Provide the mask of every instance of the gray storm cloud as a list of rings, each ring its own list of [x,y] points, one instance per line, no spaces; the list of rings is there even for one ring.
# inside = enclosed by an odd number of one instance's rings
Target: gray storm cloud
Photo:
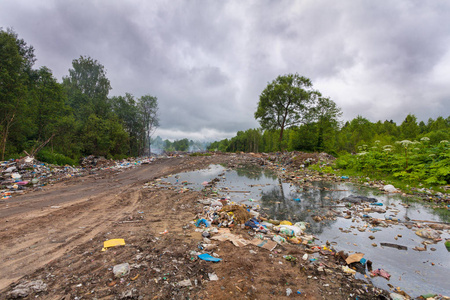
[[[280,74],[297,73],[312,79],[315,88],[335,101],[343,110],[345,120],[361,115],[373,121],[391,119],[400,123],[408,113],[413,113],[421,120],[450,115],[450,90],[447,85],[450,73],[450,2],[444,1],[195,1],[44,1],[21,0],[17,1],[5,1],[0,4],[0,27],[13,27],[19,36],[36,49],[37,66],[45,65],[51,69],[58,80],[67,75],[72,60],[82,55],[89,55],[104,65],[113,88],[111,95],[124,95],[126,91],[138,97],[150,93],[159,99],[161,126],[156,134],[169,138],[219,139],[232,136],[239,130],[258,127],[253,115],[261,92],[268,83]]]

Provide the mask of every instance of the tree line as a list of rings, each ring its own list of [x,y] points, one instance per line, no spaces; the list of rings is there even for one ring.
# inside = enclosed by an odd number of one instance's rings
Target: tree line
[[[238,151],[249,152],[264,152],[287,151],[325,152],[335,155],[360,152],[364,147],[393,144],[397,141],[420,139],[426,137],[431,145],[436,145],[445,140],[450,140],[450,116],[433,119],[431,117],[426,123],[422,121],[418,122],[416,116],[409,113],[399,126],[391,120],[372,122],[362,116],[358,116],[352,120],[342,123],[339,119],[342,113],[336,103],[313,88],[311,80],[297,74],[288,74],[277,78],[268,84],[261,94],[257,109],[254,117],[259,121],[261,128],[238,131],[235,137],[214,142],[209,145],[208,149],[213,151],[234,152]]]
[[[422,121],[418,122],[416,117],[412,114],[408,114],[402,123],[398,125],[391,120],[372,122],[360,115],[355,118],[342,124],[338,122],[334,126],[329,126],[320,134],[320,126],[317,122],[291,127],[285,130],[281,143],[286,146],[285,151],[325,152],[335,155],[360,152],[365,149],[378,145],[393,145],[396,141],[409,140],[419,140],[424,137],[430,138],[429,144],[436,145],[445,140],[450,140],[450,118],[437,117],[436,119],[429,118],[427,122]],[[212,151],[233,152],[239,151],[248,152],[274,152],[279,151],[280,147],[279,137],[280,129],[266,130],[259,128],[242,131],[238,131],[235,137],[211,143],[207,148]]]
[[[1,159],[23,156],[24,151],[30,154],[36,153],[44,159],[59,163],[75,163],[82,156],[94,154],[112,158],[120,158],[128,156],[138,156],[150,153],[150,137],[159,124],[157,98],[149,94],[138,98],[128,93],[122,96],[109,97],[111,86],[104,67],[98,61],[87,56],[82,56],[72,61],[72,67],[60,84],[55,78],[50,69],[44,66],[37,69],[32,68],[36,60],[33,47],[28,45],[11,29],[4,30],[0,27],[0,153]]]

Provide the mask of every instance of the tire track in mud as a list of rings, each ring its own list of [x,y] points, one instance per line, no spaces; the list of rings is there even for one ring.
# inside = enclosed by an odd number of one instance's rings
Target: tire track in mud
[[[28,273],[32,272],[62,255],[68,250],[87,241],[102,231],[106,230],[109,224],[117,220],[133,210],[139,198],[139,191],[126,189],[118,195],[100,195],[93,197],[89,200],[56,210],[49,210],[48,213],[30,221],[26,220],[22,223],[11,227],[0,235],[0,241],[5,240],[4,233],[8,233],[9,243],[0,245],[0,250],[4,259],[0,264],[0,268],[4,270],[10,270],[10,272],[0,274],[0,289]]]
[[[88,241],[100,233],[108,231],[108,227],[136,209],[138,203],[142,196],[142,187],[145,182],[174,173],[207,166],[212,160],[207,157],[199,157],[194,159],[186,158],[161,159],[152,164],[114,174],[110,173],[100,177],[89,176],[82,178],[76,178],[72,181],[62,182],[49,187],[44,191],[31,193],[14,198],[7,205],[0,206],[0,250],[1,256],[0,269],[9,271],[0,273],[0,290],[24,276],[30,274],[52,261],[64,255],[64,253]],[[166,221],[157,223],[158,230],[163,228],[170,228],[170,218],[182,218],[174,212],[168,206],[163,209],[170,212],[167,216],[156,216]],[[167,206],[163,194],[156,206]],[[57,205],[60,208],[50,208]]]

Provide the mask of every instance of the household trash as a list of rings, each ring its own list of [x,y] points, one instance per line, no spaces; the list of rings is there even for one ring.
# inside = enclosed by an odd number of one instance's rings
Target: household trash
[[[391,275],[389,273],[382,269],[377,269],[375,270],[370,273],[372,277],[379,276],[386,278],[388,280],[390,279]]]
[[[198,259],[199,258],[202,260],[212,262],[220,262],[222,259],[214,257],[207,253],[203,254],[198,255]]]
[[[415,232],[416,234],[417,235],[423,238],[430,239],[434,239],[432,240],[439,239],[440,239],[441,236],[440,235],[437,231],[429,228],[423,228],[425,229],[420,229]]]
[[[364,254],[362,253],[356,253],[351,255],[350,255],[345,259],[347,260],[345,260],[347,264],[350,264],[356,262],[361,262],[359,261],[363,258]]]
[[[230,229],[226,228],[220,228],[217,234],[210,238],[213,240],[224,241],[230,241],[237,247],[242,247],[247,245],[248,241],[230,232]]]
[[[265,249],[271,251],[274,249],[275,249],[278,244],[275,242],[270,240],[264,239],[265,240],[258,239],[254,239],[249,242],[254,245]]]
[[[209,280],[212,281],[217,281],[219,280],[218,276],[214,273],[208,273]]]
[[[347,274],[356,274],[356,270],[354,270],[350,268],[347,266],[342,266],[342,270]]]
[[[392,185],[386,185],[383,187],[384,191],[391,193],[394,193],[399,191]]]
[[[127,263],[123,263],[121,264],[115,265],[113,268],[113,272],[115,277],[118,278],[123,277],[129,274],[130,270],[130,265]]]
[[[20,284],[13,288],[13,290],[9,293],[8,294],[10,298],[23,298],[27,297],[30,293],[36,293],[43,292],[47,290],[47,284],[46,284],[41,280],[37,280],[35,281],[25,282]]]
[[[198,219],[196,223],[195,222],[196,227],[200,227],[202,225],[200,224],[204,224],[206,227],[210,227],[211,225],[208,221],[202,218],[203,219]]]
[[[112,239],[104,242],[104,247],[103,245],[102,251],[106,251],[108,248],[112,247],[125,245],[125,243],[124,239]]]
[[[178,281],[178,286],[183,287],[187,287],[192,286],[192,283],[190,279],[185,279],[187,280],[183,280],[179,282]]]
[[[13,159],[6,161],[0,161],[0,186],[3,186],[1,191],[2,199],[6,199],[10,198],[15,194],[21,194],[41,189],[44,186],[74,177],[78,177],[90,174],[94,174],[98,171],[103,170],[109,170],[119,172],[124,168],[129,168],[138,166],[145,163],[149,163],[155,160],[155,158],[139,158],[113,161],[100,157],[89,156],[81,159],[80,166],[72,166],[68,165],[62,166],[41,162],[30,156],[27,156],[19,159]],[[4,193],[9,193],[8,197],[4,197]]]

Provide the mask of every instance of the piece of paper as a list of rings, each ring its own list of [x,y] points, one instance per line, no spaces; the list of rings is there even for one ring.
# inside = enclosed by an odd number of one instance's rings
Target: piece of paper
[[[248,245],[248,241],[235,234],[232,234],[228,228],[221,228],[218,230],[218,234],[217,234],[210,238],[213,240],[224,241],[231,241],[235,246],[240,247]]]
[[[271,251],[277,246],[277,243],[273,241],[269,240],[262,240],[257,238],[252,240],[251,239],[250,243],[257,246],[268,250]]]
[[[358,262],[363,258],[364,254],[362,253],[356,253],[354,254],[353,254],[347,257],[346,262],[348,264],[350,264],[354,262]]]

